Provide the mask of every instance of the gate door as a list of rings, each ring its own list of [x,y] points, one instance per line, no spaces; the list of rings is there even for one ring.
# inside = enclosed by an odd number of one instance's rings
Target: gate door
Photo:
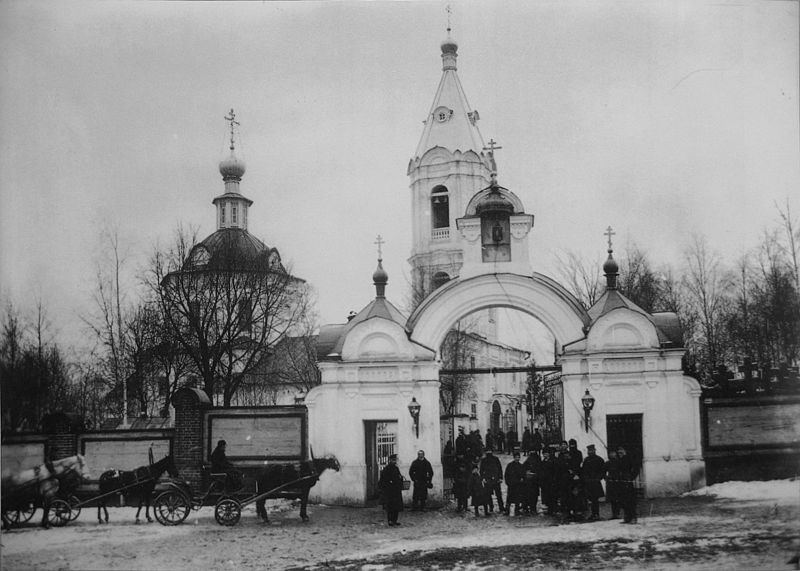
[[[617,446],[623,446],[634,465],[638,467],[640,471],[635,484],[638,490],[642,488],[643,475],[641,473],[643,454],[642,425],[642,414],[623,414],[619,415],[608,415],[606,418],[607,428],[607,438],[608,448],[616,450]]]
[[[381,471],[388,463],[389,455],[396,453],[397,435],[397,421],[365,421],[366,464],[367,476],[367,500],[376,500],[379,494],[378,483]]]

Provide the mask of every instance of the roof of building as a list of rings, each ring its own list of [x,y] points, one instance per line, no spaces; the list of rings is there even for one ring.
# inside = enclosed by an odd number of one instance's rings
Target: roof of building
[[[286,271],[280,261],[280,256],[277,249],[269,247],[246,230],[239,228],[222,228],[213,233],[200,243],[194,246],[184,269],[207,269],[218,270],[267,268],[279,271]]]
[[[428,115],[425,120],[425,126],[415,153],[414,158],[420,157],[428,150],[438,146],[445,148],[452,152],[458,151],[465,152],[472,150],[481,156],[484,148],[484,141],[477,126],[478,114],[470,107],[456,71],[457,45],[453,40],[447,40],[442,45],[443,73]],[[440,119],[439,113],[443,114]]]

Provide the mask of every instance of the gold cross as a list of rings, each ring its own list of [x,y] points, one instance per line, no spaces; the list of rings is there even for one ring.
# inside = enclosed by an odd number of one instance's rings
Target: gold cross
[[[604,234],[608,237],[608,247],[610,251],[612,248],[612,236],[616,234],[616,233],[612,231],[612,228],[613,227],[609,226]]]
[[[385,243],[381,236],[382,235],[378,235],[376,241],[374,242],[378,247],[378,254],[379,260],[382,260],[382,244],[384,244]]]

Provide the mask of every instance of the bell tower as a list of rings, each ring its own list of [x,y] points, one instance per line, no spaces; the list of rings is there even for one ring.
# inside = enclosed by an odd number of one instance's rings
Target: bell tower
[[[464,239],[456,227],[456,220],[463,215],[471,198],[480,190],[489,186],[492,172],[489,155],[478,127],[479,115],[469,104],[457,73],[458,45],[451,38],[448,26],[448,39],[441,44],[442,74],[433,102],[425,119],[422,135],[407,170],[410,182],[413,238],[410,262],[412,270],[413,304],[417,305],[434,290],[460,274],[464,259]]]

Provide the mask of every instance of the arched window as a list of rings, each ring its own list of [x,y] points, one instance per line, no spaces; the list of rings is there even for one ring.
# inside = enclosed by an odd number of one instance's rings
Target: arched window
[[[448,189],[444,186],[440,185],[433,188],[431,195],[432,229],[449,228],[449,204]]]
[[[450,280],[450,276],[445,272],[438,272],[434,274],[432,281],[432,285],[434,290],[439,288]]]

